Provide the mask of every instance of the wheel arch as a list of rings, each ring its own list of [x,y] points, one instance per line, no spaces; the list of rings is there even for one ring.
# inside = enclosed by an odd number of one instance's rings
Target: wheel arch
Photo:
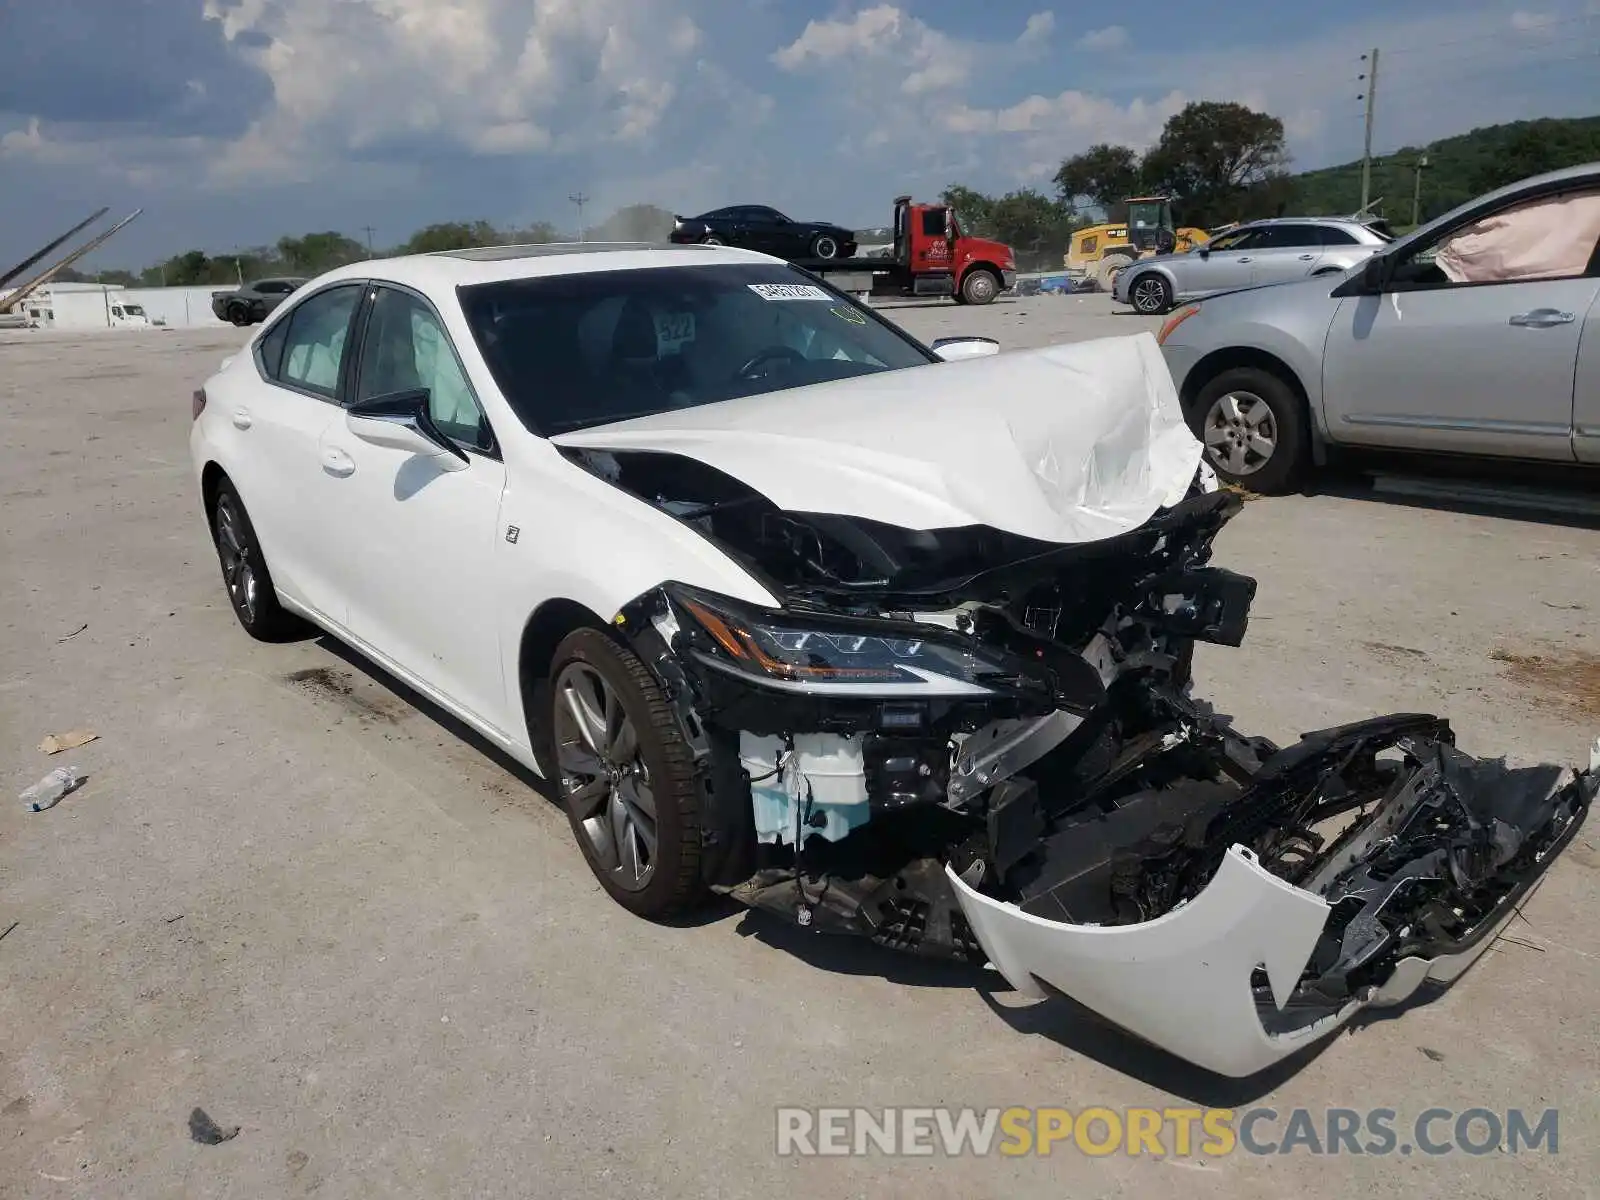
[[[1212,352],[1200,359],[1186,374],[1180,394],[1185,414],[1189,413],[1199,392],[1221,373],[1232,369],[1251,368],[1262,370],[1279,378],[1290,387],[1306,411],[1307,417],[1311,418],[1308,392],[1298,375],[1285,361],[1270,352],[1253,347],[1225,347]],[[1311,429],[1316,429],[1316,423],[1312,420]]]
[[[615,636],[607,621],[583,603],[563,597],[546,599],[528,616],[521,633],[518,651],[518,690],[528,737],[541,773],[548,779],[551,775],[549,732],[537,719],[541,699],[548,684],[548,674],[557,649],[565,638],[580,629],[591,628]]]
[[[212,519],[218,492],[223,481],[233,482],[219,463],[212,459],[203,464],[200,481],[203,506],[208,522]]]

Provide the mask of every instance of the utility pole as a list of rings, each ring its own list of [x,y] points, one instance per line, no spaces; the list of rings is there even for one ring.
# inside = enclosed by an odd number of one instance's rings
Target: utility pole
[[[1364,94],[1357,99],[1365,99],[1365,136],[1362,175],[1361,215],[1366,213],[1370,197],[1372,145],[1376,93],[1378,81],[1379,49],[1375,47],[1369,54],[1361,56],[1364,63],[1370,59],[1369,70],[1358,77],[1366,83]]]
[[[1422,183],[1422,173],[1429,165],[1428,155],[1424,152],[1419,157],[1414,167],[1414,191],[1412,217],[1412,223],[1413,227],[1420,225],[1420,198]]]
[[[577,207],[579,228],[578,233],[578,242],[583,242],[585,238],[585,230],[583,220],[583,209],[589,198],[582,191],[569,195],[569,200]]]
[[[373,243],[374,226],[366,225],[362,227],[366,236],[367,250],[367,255],[368,259],[374,258]]]

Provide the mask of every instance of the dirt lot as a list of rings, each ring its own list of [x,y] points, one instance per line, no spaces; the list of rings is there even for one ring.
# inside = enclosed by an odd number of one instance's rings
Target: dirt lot
[[[674,929],[634,920],[593,885],[560,813],[462,731],[326,640],[267,647],[245,638],[227,608],[186,462],[190,391],[241,338],[234,332],[0,336],[0,577],[0,768],[9,797],[61,760],[81,764],[91,781],[46,814],[0,805],[0,972],[0,1196],[414,1195],[1023,1197],[1196,1196],[1591,1196],[1599,1179],[1600,930],[1593,917],[1600,833],[1585,830],[1504,940],[1442,1000],[1344,1035],[1296,1069],[1237,1087],[1197,1075],[1056,1003],[1023,1002],[986,973],[939,969],[862,946],[821,941],[728,907]],[[1247,646],[1202,652],[1196,672],[1218,707],[1274,738],[1384,710],[1439,710],[1453,718],[1465,748],[1583,762],[1600,723],[1600,632],[1593,624],[1600,531],[1326,495],[1253,501],[1222,538],[1219,561],[1262,580]],[[1395,1109],[1402,1132],[1426,1108],[1559,1109],[1559,1153],[1367,1157],[1090,1157],[784,1159],[773,1155],[776,1106],[1253,1105]],[[1044,297],[973,310],[944,306],[894,310],[918,334],[991,333],[1013,347],[1141,328],[1095,299]],[[41,737],[84,726],[100,738],[55,760],[37,751]],[[196,1107],[238,1135],[216,1146],[194,1141],[188,1123]]]

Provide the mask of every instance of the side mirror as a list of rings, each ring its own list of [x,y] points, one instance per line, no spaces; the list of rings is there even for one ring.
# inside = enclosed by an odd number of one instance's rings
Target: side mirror
[[[1359,270],[1352,272],[1331,294],[1338,297],[1382,295],[1389,276],[1389,264],[1385,255],[1373,255],[1364,262]]]
[[[345,427],[362,441],[432,459],[443,470],[452,471],[465,468],[470,461],[465,453],[440,431],[428,412],[429,393],[428,389],[416,389],[375,397],[352,405],[346,410]]]
[[[1196,253],[1203,259],[1209,258],[1211,251],[1210,247],[1206,245],[1201,245],[1196,248]]]
[[[938,357],[945,361],[954,361],[991,356],[1000,353],[1000,343],[996,339],[977,336],[939,338],[932,342],[930,348]]]

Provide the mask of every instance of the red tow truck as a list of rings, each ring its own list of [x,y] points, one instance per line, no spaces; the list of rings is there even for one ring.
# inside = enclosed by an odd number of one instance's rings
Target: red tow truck
[[[952,297],[957,303],[986,304],[1015,284],[1016,272],[1013,250],[1003,243],[962,233],[956,211],[949,206],[914,203],[911,196],[898,196],[894,202],[894,238],[891,256],[791,260],[798,266],[824,279],[840,290],[873,296]]]

